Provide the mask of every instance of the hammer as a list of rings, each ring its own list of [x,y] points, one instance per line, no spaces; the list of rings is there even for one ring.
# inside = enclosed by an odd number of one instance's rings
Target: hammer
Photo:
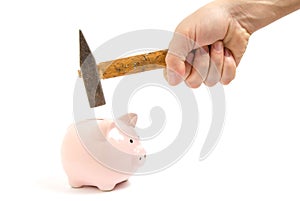
[[[81,70],[78,70],[79,77],[82,77],[84,82],[85,87],[89,102],[91,108],[97,107],[106,104],[101,84],[101,79],[105,79],[137,73],[164,68],[166,67],[165,58],[168,50],[161,50],[144,54],[137,55],[118,59],[111,61],[102,62],[97,65],[93,55],[83,35],[81,30],[79,30],[80,50],[80,66]]]

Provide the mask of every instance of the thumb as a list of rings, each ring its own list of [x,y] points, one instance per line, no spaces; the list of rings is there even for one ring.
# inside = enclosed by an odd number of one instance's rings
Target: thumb
[[[168,52],[166,56],[167,74],[167,79],[170,85],[176,85],[180,83],[185,75],[186,71],[185,61],[187,56],[194,48],[194,46],[195,42],[191,39],[183,34],[176,32],[175,32],[171,41],[170,40],[169,48]]]

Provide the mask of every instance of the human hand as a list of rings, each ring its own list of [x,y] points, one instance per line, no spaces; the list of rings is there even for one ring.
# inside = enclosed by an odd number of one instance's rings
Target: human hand
[[[176,85],[183,80],[189,87],[198,88],[203,82],[208,86],[212,86],[220,81],[223,84],[228,84],[234,79],[235,75],[236,69],[246,49],[250,34],[239,22],[232,14],[232,2],[224,0],[218,0],[206,5],[195,12],[182,21],[177,27],[173,38],[170,43],[168,53],[166,57],[167,71],[167,79],[170,85]]]
[[[279,1],[275,0],[215,0],[195,12],[182,21],[176,28],[174,36],[170,43],[168,53],[166,57],[167,71],[167,80],[172,85],[176,85],[184,80],[189,87],[198,88],[203,82],[208,86],[212,86],[220,81],[223,84],[228,84],[234,79],[235,75],[236,69],[246,49],[250,35],[257,30],[296,10],[300,9],[300,0]]]

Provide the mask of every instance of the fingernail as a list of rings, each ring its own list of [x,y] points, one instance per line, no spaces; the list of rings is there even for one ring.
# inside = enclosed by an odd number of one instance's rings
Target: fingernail
[[[213,44],[213,47],[217,52],[221,52],[223,49],[223,45],[221,41],[219,41]]]
[[[181,78],[173,71],[169,69],[168,68],[167,73],[168,83],[171,85],[177,85],[181,80]]]
[[[226,47],[225,50],[224,54],[226,57],[230,57],[231,55],[230,49],[229,51]]]

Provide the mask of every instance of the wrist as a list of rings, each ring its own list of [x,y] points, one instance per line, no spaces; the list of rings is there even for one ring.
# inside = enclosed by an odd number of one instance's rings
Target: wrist
[[[261,28],[288,14],[300,8],[300,0],[267,0],[263,1],[257,0],[224,0],[231,6],[228,6],[229,11],[233,18],[234,19],[251,34]]]

